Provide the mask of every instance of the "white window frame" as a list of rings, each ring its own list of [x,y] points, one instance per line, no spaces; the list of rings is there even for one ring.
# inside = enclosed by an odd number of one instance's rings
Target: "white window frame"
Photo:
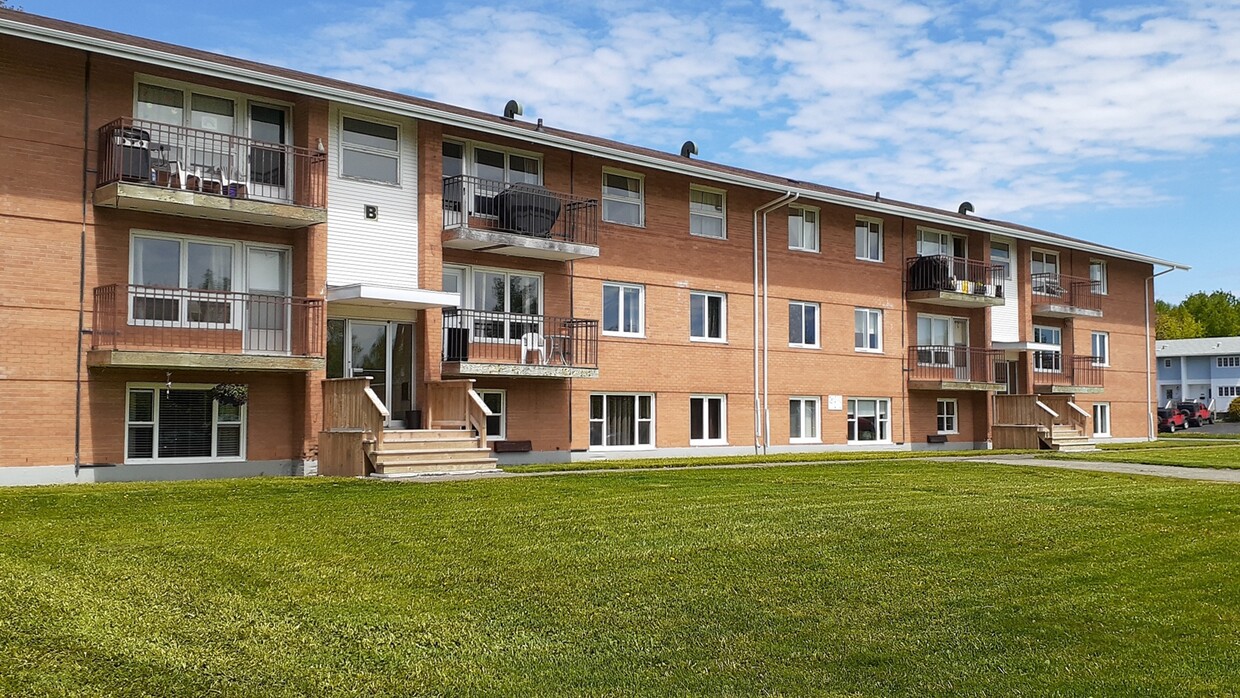
[[[602,171],[601,190],[601,197],[602,203],[600,207],[601,220],[614,224],[641,228],[645,228],[645,204],[644,175],[637,173],[618,169],[605,167]],[[636,180],[638,187],[636,199],[625,197],[619,197],[608,194],[607,181],[607,175],[611,175]],[[607,218],[607,201],[628,205],[636,204],[638,208],[638,223],[630,223],[614,220]]]
[[[494,441],[505,440],[507,436],[507,399],[506,395],[507,391],[503,389],[476,389],[476,392],[483,398],[484,402],[487,395],[495,395],[499,396],[500,410],[497,414],[489,404],[487,407],[492,409],[492,416],[498,416],[500,429],[498,433],[492,433],[488,425],[487,436],[487,441]]]
[[[884,223],[882,219],[863,216],[856,216],[854,229],[855,233],[855,258],[866,262],[882,263],[884,259]],[[877,224],[877,241],[874,249],[870,249],[869,235],[874,234],[873,226]],[[866,226],[864,249],[862,251],[862,240],[860,228],[863,222]]]
[[[460,265],[444,264],[443,274],[458,273],[461,283],[459,309],[481,312],[500,312],[515,316],[506,320],[503,337],[484,336],[488,343],[502,342],[519,345],[520,339],[509,338],[508,322],[521,322],[531,325],[542,321],[531,318],[545,318],[545,277],[543,272],[476,265]],[[477,272],[501,275],[505,276],[505,310],[501,311],[484,310],[475,307],[476,297],[474,290],[474,277]],[[539,284],[538,306],[540,311],[537,315],[511,312],[510,278],[514,276],[537,277]],[[527,321],[521,321],[522,317],[532,319]]]
[[[718,394],[695,394],[690,396],[690,404],[689,445],[694,446],[710,446],[727,445],[728,441],[727,420],[727,402],[726,395]],[[712,439],[707,436],[710,432],[711,423],[709,418],[710,412],[709,407],[710,401],[718,401],[720,405],[720,421],[719,428],[720,438]],[[703,429],[702,438],[694,438],[692,427],[692,414],[695,409],[694,402],[700,400],[701,404],[697,408],[701,410],[700,418]]]
[[[846,438],[849,430],[857,435],[857,439],[848,439],[848,444],[892,444],[891,423],[892,419],[890,398],[860,397],[848,398],[847,405],[847,419]],[[885,431],[885,439],[860,439],[860,431],[857,427],[859,420],[857,416],[858,402],[875,402],[875,409],[876,431]],[[879,407],[884,406],[885,410]]]
[[[1172,359],[1168,358],[1164,359],[1164,367],[1167,368],[1171,368],[1172,366]]]
[[[820,396],[789,396],[789,414],[790,418],[789,429],[789,440],[791,444],[822,443],[821,430],[822,413]],[[791,403],[801,403],[800,416],[801,422],[798,426],[799,436],[793,436],[793,425],[791,421]],[[812,420],[807,420],[805,405],[811,403],[814,407],[814,415]],[[805,436],[806,426],[812,426],[813,432],[812,436]]]
[[[405,136],[400,124],[370,115],[345,111],[339,113],[339,161],[337,165],[337,174],[340,179],[376,184],[398,188],[402,186],[402,154]],[[344,170],[344,155],[346,150],[387,158],[395,160],[396,181],[392,182],[346,174]],[[397,129],[395,151],[363,145],[347,143],[345,136],[345,118]]]
[[[1034,371],[1044,373],[1061,373],[1063,369],[1062,334],[1062,328],[1035,324],[1033,327],[1035,343],[1055,346],[1059,348],[1054,350],[1043,349],[1035,350],[1034,359]],[[1057,357],[1055,361],[1056,366],[1052,368],[1040,367],[1041,357],[1051,353]],[[1058,338],[1059,342],[1043,342],[1038,340],[1039,332],[1053,332]]]
[[[727,194],[725,190],[698,185],[690,185],[689,210],[689,231],[691,236],[715,240],[727,240]],[[694,210],[693,192],[697,192],[720,196],[721,211],[717,213],[698,210]],[[720,220],[720,235],[716,236],[700,233],[694,233],[692,222],[695,217],[714,219]]]
[[[160,390],[178,390],[206,392],[213,388],[215,384],[183,383],[175,383],[170,386],[166,383],[127,382],[125,389],[124,413],[123,456],[125,464],[166,464],[222,462],[245,462],[248,448],[248,405],[241,405],[239,411],[240,419],[239,456],[225,456],[161,458],[156,455],[150,458],[133,458],[129,457],[130,397],[133,390],[153,390],[152,423],[141,422],[138,426],[152,425],[153,453],[158,454],[160,420],[159,416]],[[212,400],[211,449],[213,454],[218,451],[219,431],[219,403]]]
[[[645,285],[611,281],[603,281],[602,286],[603,302],[600,308],[601,324],[600,322],[601,333],[605,336],[640,338],[645,338]],[[638,290],[638,331],[624,331],[624,325],[626,297],[624,290]],[[619,301],[617,307],[617,324],[618,330],[606,330],[607,321],[605,314],[605,295],[609,286],[617,288]]]
[[[242,137],[248,137],[250,125],[250,105],[278,107],[285,110],[286,119],[285,128],[285,141],[282,145],[295,144],[293,128],[293,109],[295,105],[291,102],[278,99],[211,87],[204,85],[143,73],[134,73],[133,88],[132,114],[137,114],[139,89],[141,83],[181,91],[183,95],[182,107],[182,127],[190,128],[190,116],[193,93],[231,100],[236,104],[238,113],[234,113],[234,127],[232,135]]]
[[[942,347],[942,350],[918,351],[918,365],[925,366],[954,366],[954,350],[956,346],[960,346],[967,351],[969,344],[957,345],[955,338],[958,328],[962,328],[962,333],[966,339],[970,337],[969,319],[965,317],[923,313],[918,313],[916,317],[916,346]],[[944,325],[946,339],[945,343],[936,343],[933,339],[936,324]],[[929,338],[923,338],[921,328],[923,319],[929,323]]]
[[[657,424],[656,413],[657,406],[655,393],[626,392],[601,392],[590,394],[590,402],[595,397],[603,397],[603,416],[597,419],[593,417],[592,404],[588,403],[587,411],[588,423],[591,427],[588,432],[588,439],[590,440],[589,451],[613,451],[646,450],[654,449],[657,442],[656,428]],[[608,413],[608,397],[621,397],[630,396],[634,397],[634,444],[630,445],[616,444],[607,444],[608,434],[606,429]],[[593,444],[592,425],[597,422],[601,423],[603,427],[602,435],[603,444]],[[640,422],[649,422],[649,444],[644,444],[637,442],[640,437]],[[646,419],[640,419],[640,405],[642,397],[649,398],[650,404],[650,417]]]
[[[820,253],[821,228],[820,223],[820,209],[816,207],[797,205],[789,206],[789,250],[813,253]],[[798,243],[794,244],[792,239],[793,235],[793,220],[799,220]],[[807,229],[809,229],[808,237],[812,237],[811,245],[806,243]]]
[[[1030,271],[1031,275],[1040,273],[1045,274],[1053,274],[1058,275],[1061,273],[1060,256],[1058,252],[1037,248],[1032,248],[1030,254]],[[1043,267],[1042,271],[1034,271],[1033,264],[1040,263]],[[1044,268],[1053,261],[1054,271],[1048,271]],[[1041,259],[1037,259],[1040,255]]]
[[[1233,355],[1229,356],[1221,356],[1216,358],[1216,367],[1223,368],[1231,368],[1240,367],[1240,355]]]
[[[690,341],[712,343],[727,343],[727,295],[723,293],[702,291],[690,291],[690,310],[689,331]],[[709,311],[712,300],[717,300],[719,304],[720,318],[720,336],[712,338],[709,334]],[[693,305],[696,298],[701,298],[703,303],[703,330],[708,334],[698,335],[693,334],[693,323],[692,319]]]
[[[1222,385],[1217,388],[1218,397],[1240,397],[1240,386],[1234,385]]]
[[[915,240],[915,251],[918,256],[945,256],[960,259],[968,259],[968,236],[932,228],[918,227]],[[923,242],[929,245],[929,237],[937,238],[933,243],[938,249],[934,251],[923,250]],[[963,241],[963,255],[955,255],[955,244],[956,240]],[[946,245],[948,251],[942,251]]]
[[[135,285],[135,239],[147,239],[171,241],[180,243],[178,286],[174,288],[160,289],[162,298],[179,297],[178,320],[135,319],[134,314],[134,303],[137,297],[146,297],[139,292],[133,293],[127,291],[127,323],[132,326],[147,326],[194,329],[217,329],[234,330],[243,329],[245,322],[245,296],[248,292],[246,261],[249,249],[263,249],[283,252],[285,263],[284,276],[290,282],[284,298],[290,298],[292,291],[292,247],[277,244],[249,243],[233,239],[224,239],[140,229],[130,229],[128,255],[128,285]],[[219,302],[232,304],[229,323],[188,321],[188,305],[194,294],[207,292],[188,288],[188,251],[190,243],[231,247],[232,264],[229,291],[217,291],[222,294],[233,294],[231,299]]]
[[[859,307],[854,309],[854,348],[855,352],[880,354],[884,353],[883,320],[883,310],[878,308],[867,308]],[[857,338],[856,324],[864,313],[866,328],[864,335],[866,339],[873,335],[876,339],[877,347],[861,346],[857,345]]]
[[[1099,367],[1109,367],[1110,350],[1109,349],[1109,332],[1091,332],[1091,353],[1094,358],[1092,365]],[[1101,352],[1098,351],[1101,347]]]
[[[1093,404],[1091,411],[1093,420],[1093,437],[1111,437],[1111,404],[1108,402],[1099,402]],[[1106,429],[1100,429],[1103,425]]]
[[[1108,266],[1106,260],[1095,259],[1091,259],[1089,265],[1090,280],[1094,293],[1101,295],[1108,295]],[[1097,279],[1094,278],[1095,269],[1099,270]]]
[[[959,407],[957,398],[939,398],[936,402],[936,425],[937,433],[942,435],[959,433]]]
[[[789,347],[815,349],[821,348],[821,306],[816,302],[789,300]],[[805,308],[813,307],[814,315],[813,327],[814,331],[814,343],[794,342],[791,335],[793,325],[791,309],[795,305],[802,307],[802,316],[801,335],[803,340],[805,335]]]

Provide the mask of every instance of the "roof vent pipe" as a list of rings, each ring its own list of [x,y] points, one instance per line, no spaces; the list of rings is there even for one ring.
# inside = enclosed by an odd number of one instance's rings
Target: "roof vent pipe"
[[[516,116],[523,115],[523,109],[520,103],[515,100],[509,100],[504,108],[504,118],[508,119],[512,119]]]
[[[682,157],[689,158],[699,153],[698,148],[694,142],[690,140],[683,143],[680,150],[680,154]]]
[[[959,205],[958,209],[958,213],[962,215],[966,215],[970,213],[974,212],[974,207],[969,201],[964,201]]]

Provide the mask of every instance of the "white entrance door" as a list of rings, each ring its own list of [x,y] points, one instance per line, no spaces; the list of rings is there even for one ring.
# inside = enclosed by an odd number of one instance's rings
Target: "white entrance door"
[[[284,354],[289,353],[291,309],[287,250],[258,247],[247,247],[246,278],[248,295],[245,303],[246,351],[259,353]]]

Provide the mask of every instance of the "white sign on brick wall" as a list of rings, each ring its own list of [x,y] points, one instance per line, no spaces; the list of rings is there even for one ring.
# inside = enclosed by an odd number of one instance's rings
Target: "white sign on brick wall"
[[[839,395],[828,395],[827,409],[831,411],[839,411],[843,409],[843,396]]]

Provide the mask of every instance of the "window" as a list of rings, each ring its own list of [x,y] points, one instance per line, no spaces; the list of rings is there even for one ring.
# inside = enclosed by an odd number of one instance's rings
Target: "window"
[[[890,442],[890,403],[889,399],[865,398],[849,398],[848,403],[847,439],[849,443],[874,442]]]
[[[541,184],[541,164],[539,159],[534,156],[506,151],[490,146],[474,145],[473,150],[473,161],[474,173],[480,180],[510,184]]]
[[[883,349],[882,336],[882,311],[878,309],[858,308],[854,312],[855,323],[854,346],[856,351],[881,353]]]
[[[170,388],[160,385],[129,385],[127,392],[125,461],[130,462],[224,460],[241,460],[245,454],[245,423],[246,407],[224,405],[212,399],[209,386],[177,386]]]
[[[818,304],[814,303],[795,301],[789,301],[789,345],[795,347],[815,348],[819,347],[818,336]]]
[[[792,397],[790,401],[790,411],[789,426],[790,442],[795,443],[821,442],[819,426],[820,402],[818,397]]]
[[[1097,366],[1109,366],[1109,334],[1104,332],[1093,332],[1091,335],[1091,353],[1093,357],[1092,365]]]
[[[793,206],[789,208],[788,226],[789,230],[789,249],[813,252],[819,252],[819,209]]]
[[[518,340],[527,333],[536,332],[541,334],[541,289],[542,277],[536,274],[520,273],[502,270],[472,269],[473,291],[469,306],[474,310],[495,313],[495,315],[475,314],[474,332],[477,337]]]
[[[956,399],[937,399],[937,430],[939,434],[954,434],[958,433],[958,425],[957,421],[958,411],[958,403]]]
[[[1172,360],[1168,358],[1169,359],[1164,359],[1164,367],[1167,368],[1171,368],[1172,364]],[[1222,365],[1220,362],[1220,366]]]
[[[727,443],[726,428],[726,401],[724,396],[692,396],[690,400],[690,445],[722,445]]]
[[[604,334],[639,337],[644,336],[644,286],[607,282],[603,286],[603,324],[602,329]]]
[[[1217,366],[1221,368],[1234,367],[1240,367],[1240,356],[1225,356],[1217,358]]]
[[[1031,251],[1031,269],[1033,292],[1056,296],[1064,294],[1060,285],[1058,277],[1059,270],[1057,253],[1035,250]]]
[[[949,233],[931,230],[919,229],[917,233],[916,250],[918,256],[932,256],[937,255],[967,258],[967,239],[961,236],[957,236]]]
[[[391,184],[399,184],[399,129],[395,126],[344,116],[342,120],[340,176]]]
[[[703,292],[690,292],[690,338],[693,340],[722,342],[726,340],[726,296],[722,294]]]
[[[506,390],[488,390],[478,389],[477,392],[486,406],[490,409],[492,414],[486,418],[487,440],[504,440],[506,436]]]
[[[212,292],[228,292],[233,290],[233,280],[235,276],[235,243],[200,241],[177,237],[154,237],[134,234],[131,240],[131,282],[134,286],[130,295],[130,319],[133,324],[206,324],[234,327],[234,305],[229,298]]]
[[[652,447],[654,442],[653,395],[647,394],[591,394],[590,399],[590,446],[595,449]]]
[[[857,259],[879,262],[883,262],[883,241],[882,222],[878,220],[858,217],[856,221],[855,229],[856,247],[855,255]]]
[[[1168,388],[1165,392],[1165,400],[1172,400],[1174,396],[1174,392],[1172,388]]]
[[[1110,407],[1109,403],[1095,403],[1092,408],[1094,425],[1094,436],[1105,437],[1111,436],[1110,421]]]
[[[968,318],[919,314],[917,318],[918,365],[953,366],[958,360],[967,362],[967,351],[957,356],[954,347],[967,347],[969,342]]]
[[[1097,260],[1090,260],[1089,272],[1092,289],[1096,294],[1106,295],[1108,291],[1107,266],[1105,261]]]
[[[644,226],[644,218],[643,179],[639,177],[605,170],[603,174],[602,217],[604,221],[633,226]]]
[[[1240,396],[1240,386],[1219,386],[1217,390],[1220,397],[1236,397]]]
[[[725,196],[723,192],[691,186],[690,191],[690,234],[697,236],[726,239],[725,214]]]
[[[1053,350],[1040,350],[1034,351],[1034,367],[1036,371],[1053,372],[1060,372],[1062,368],[1062,357],[1061,350],[1057,348]],[[1060,328],[1034,325],[1033,338],[1034,343],[1049,345],[1060,347],[1062,343]]]

